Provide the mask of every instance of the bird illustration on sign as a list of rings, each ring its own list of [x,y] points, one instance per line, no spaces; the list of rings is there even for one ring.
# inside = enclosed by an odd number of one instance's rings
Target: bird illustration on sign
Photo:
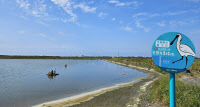
[[[195,57],[195,53],[190,46],[183,44],[179,43],[182,41],[182,37],[181,34],[177,34],[173,41],[169,44],[172,45],[173,45],[174,41],[177,39],[178,39],[176,45],[177,50],[182,58],[176,61],[172,62],[172,64],[173,64],[179,61],[183,60],[184,56],[186,57],[186,64],[185,68],[186,70],[188,59],[187,57],[190,56],[191,56]]]

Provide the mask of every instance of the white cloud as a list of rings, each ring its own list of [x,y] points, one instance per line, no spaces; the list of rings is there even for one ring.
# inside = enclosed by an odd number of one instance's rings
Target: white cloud
[[[121,27],[121,29],[122,29],[129,32],[136,32],[134,31],[133,30],[131,27],[128,26],[124,27]]]
[[[116,19],[117,18],[112,18],[112,21],[115,21]]]
[[[108,1],[109,3],[114,4],[116,5],[114,6],[125,6],[125,3],[117,1],[118,0],[112,0]]]
[[[127,2],[126,5],[130,5],[134,4],[135,6],[139,6],[141,4],[135,1],[133,2]]]
[[[50,0],[57,5],[58,5],[62,7],[69,6],[70,8],[71,4],[72,4],[74,3],[70,1],[72,0]]]
[[[24,34],[26,32],[23,30],[18,31],[19,34]]]
[[[29,3],[27,0],[16,0],[17,4],[19,4],[19,7],[22,8],[29,9],[30,4]]]
[[[26,17],[24,16],[18,16],[21,18],[26,20],[30,20]]]
[[[61,32],[58,32],[59,35],[63,35],[65,33]]]
[[[134,14],[133,17],[135,18],[139,16],[147,15],[147,13],[136,13],[138,14]]]
[[[39,36],[45,38],[46,38],[53,41],[54,40],[56,40],[54,38],[50,37],[45,34],[41,33],[39,33]]]
[[[46,19],[49,17],[47,12],[46,11],[46,6],[48,5],[44,4],[44,0],[38,0],[33,2],[35,3],[31,5],[27,0],[16,0],[16,1],[20,8],[26,9],[25,10],[25,12],[30,15],[34,15],[33,16],[41,18]],[[25,17],[25,16],[20,17],[27,20]]]
[[[153,17],[160,16],[160,14],[154,13],[155,14],[147,13],[136,13],[138,14],[134,14],[133,17],[136,18],[141,17],[139,16],[149,17]]]
[[[95,1],[92,1],[88,2],[88,4],[93,4],[94,2]]]
[[[35,2],[34,5],[35,5],[32,10],[32,14],[36,17],[44,17],[48,16],[48,12],[47,14],[46,9],[47,5],[45,3],[44,5],[44,0],[40,0],[42,1]]]
[[[199,13],[200,11],[200,10],[197,9],[195,10],[179,11],[173,12],[157,13],[144,13],[146,12],[141,13],[137,13],[133,15],[133,17],[135,20],[136,27],[144,29],[145,32],[149,32],[150,30],[151,29],[142,25],[141,24],[142,21],[148,20],[155,17],[161,17],[172,16],[179,15],[191,12],[195,13]],[[168,22],[169,23],[169,25],[173,26],[184,25],[188,23],[188,21],[176,21],[173,20]],[[166,26],[166,24],[167,22],[157,22],[156,24],[159,26]]]
[[[98,17],[103,18],[108,14],[101,12],[98,14]]]
[[[35,22],[45,26],[48,26],[48,24],[40,20],[36,20]]]
[[[163,21],[164,22],[160,22],[156,23],[157,25],[162,27],[166,26],[165,22]]]
[[[124,6],[126,4],[124,3],[116,3],[116,6]]]
[[[184,1],[194,2],[197,3],[195,2],[200,2],[200,0],[186,0]]]
[[[133,18],[141,18],[141,17],[145,18],[149,18],[163,16],[167,16],[178,15],[186,13],[193,12],[199,13],[200,11],[200,10],[196,9],[194,10],[181,11],[171,12],[166,12],[161,14],[157,13],[144,13],[146,12],[142,13],[138,13],[133,15]]]
[[[66,13],[70,15],[70,18],[66,18],[64,19],[55,17],[55,16],[52,17],[48,14],[47,9],[52,9],[48,7],[47,4],[43,3],[46,1],[44,0],[34,0],[32,5],[27,1],[29,0],[16,0],[16,1],[20,8],[24,8],[26,13],[42,19],[43,20],[49,21],[50,20],[59,20],[65,22],[69,22],[69,21],[77,23],[78,22],[74,22],[77,20],[77,16],[74,12],[73,14],[72,8],[72,4],[74,4],[74,2],[72,2],[69,0],[50,0],[56,5],[57,5],[63,9]]]
[[[107,2],[111,3],[115,4],[113,3],[118,3],[120,2],[115,0],[111,0]]]
[[[47,37],[45,34],[41,33],[39,33],[39,36],[43,37]]]
[[[179,11],[175,12],[168,12],[163,14],[163,16],[176,15],[183,14],[188,12],[190,11]]]
[[[108,3],[115,4],[115,6],[128,6],[133,4],[135,7],[139,6],[139,3],[135,1],[133,2],[120,2],[117,0],[112,0],[108,1]]]
[[[72,37],[76,36],[73,34],[68,34],[70,33],[67,34],[63,32],[59,31],[60,32],[57,32],[59,36]]]
[[[53,3],[63,8],[67,14],[68,13],[71,17],[71,18],[64,21],[70,21],[75,22],[77,20],[77,16],[74,12],[73,14],[72,8],[72,4],[73,4],[75,3],[70,1],[72,0],[51,0]]]
[[[197,29],[192,31],[189,33],[196,35],[198,35],[200,38],[199,34],[200,36],[200,29]]]
[[[183,25],[187,24],[187,23],[183,21],[179,21],[173,20],[168,22],[170,23],[169,24],[174,27],[181,25]]]
[[[79,3],[81,4],[74,5],[72,6],[76,9],[77,8],[81,8],[85,13],[89,12],[94,13],[96,12],[96,7],[90,7],[88,6],[84,3]]]
[[[146,32],[149,32],[150,30],[150,28],[148,28],[142,25],[139,20],[136,20],[135,25],[136,23],[136,27],[141,28]]]

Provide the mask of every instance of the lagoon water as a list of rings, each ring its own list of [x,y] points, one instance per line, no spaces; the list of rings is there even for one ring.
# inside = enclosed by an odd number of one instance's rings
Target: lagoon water
[[[148,74],[122,66],[118,65],[108,62],[100,60],[72,60],[50,59],[0,59],[0,107],[28,107],[46,102],[68,97],[88,92],[122,83],[130,82],[139,78],[147,76]],[[48,78],[47,74],[51,69],[55,69],[59,75],[54,78]],[[66,69],[64,66],[66,63],[68,66]]]

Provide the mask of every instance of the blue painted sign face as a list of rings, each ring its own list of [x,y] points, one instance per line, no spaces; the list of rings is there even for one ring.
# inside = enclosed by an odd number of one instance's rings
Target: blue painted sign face
[[[163,34],[158,37],[153,44],[152,49],[152,58],[155,63],[158,67],[164,71],[171,73],[177,73],[182,72],[188,69],[192,64],[195,58],[195,48],[193,44],[190,39],[183,34],[182,33],[174,32],[169,32],[164,34]]]

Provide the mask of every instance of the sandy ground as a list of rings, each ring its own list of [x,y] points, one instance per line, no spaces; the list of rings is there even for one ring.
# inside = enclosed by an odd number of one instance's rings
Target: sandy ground
[[[197,85],[200,86],[200,78],[195,78],[184,76],[179,80],[182,81],[187,84],[193,85]]]
[[[150,86],[149,84],[146,88],[146,90],[140,97],[140,101],[138,106],[141,107],[169,107],[167,106],[157,102],[149,102],[146,96],[148,96],[149,92],[150,94],[150,89],[152,85],[151,83]]]
[[[159,77],[160,77],[160,74],[152,71],[147,71],[146,68],[140,68],[133,66],[130,65],[129,67],[135,69],[136,69],[142,72],[148,73],[150,74],[148,77],[142,78],[137,81],[121,85],[118,85],[118,86],[94,92],[79,98],[78,97],[74,99],[63,99],[59,101],[48,102],[44,104],[38,105],[37,107],[79,107],[136,107],[140,101],[140,96],[143,95],[146,90],[146,89],[153,81]],[[123,65],[125,64],[117,63],[115,64]]]

